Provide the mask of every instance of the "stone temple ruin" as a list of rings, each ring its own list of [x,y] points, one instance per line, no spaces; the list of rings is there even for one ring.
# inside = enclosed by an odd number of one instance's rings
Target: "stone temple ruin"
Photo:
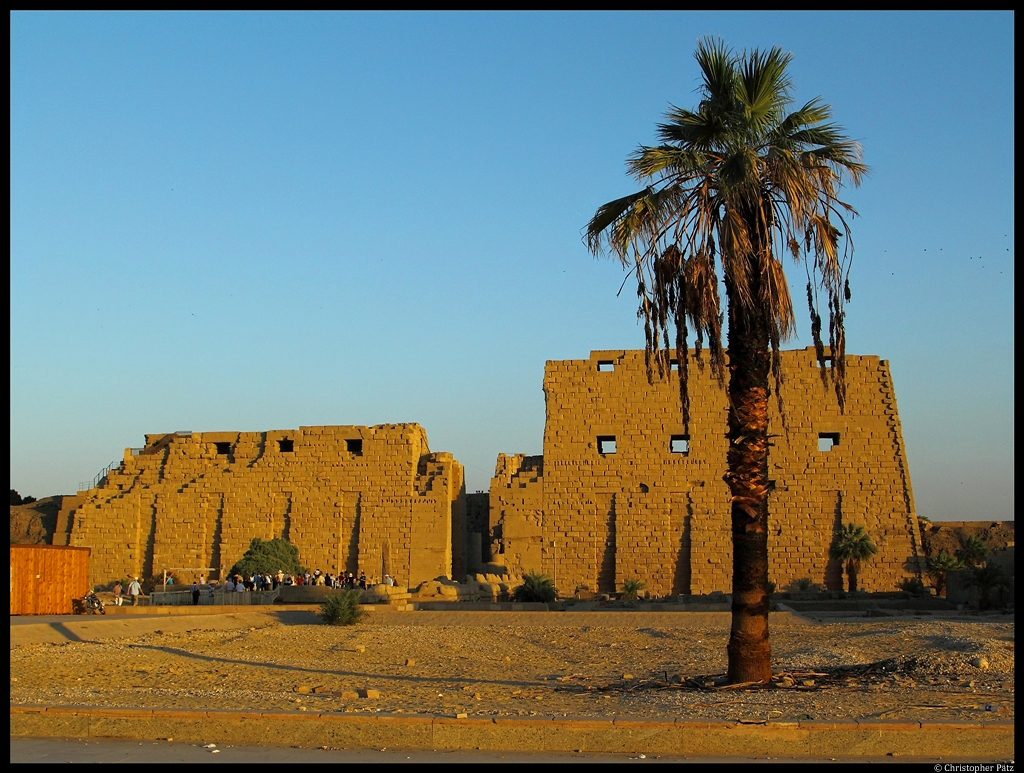
[[[283,536],[297,546],[304,565],[332,572],[362,570],[379,579],[385,572],[411,584],[440,575],[461,576],[465,570],[462,546],[464,494],[463,467],[448,453],[430,453],[424,429],[414,423],[368,427],[332,426],[261,432],[214,432],[147,435],[145,448],[126,449],[121,466],[108,474],[100,486],[66,499],[58,520],[54,543],[92,547],[91,573],[94,583],[108,582],[124,575],[154,576],[164,568],[212,568],[211,577],[222,577],[243,554],[254,537],[269,539]]]
[[[64,499],[53,543],[92,547],[92,581],[101,584],[130,573],[152,577],[166,567],[210,567],[221,578],[255,538],[286,537],[299,548],[302,563],[328,571],[364,571],[373,579],[390,573],[408,588],[441,576],[460,579],[468,573],[503,573],[513,580],[529,569],[551,575],[562,596],[581,590],[616,592],[627,578],[639,578],[652,595],[699,594],[729,590],[731,570],[730,497],[723,479],[726,455],[726,396],[708,369],[690,368],[691,421],[688,434],[681,423],[676,372],[651,385],[647,380],[643,351],[593,351],[588,360],[548,361],[545,371],[546,420],[542,456],[499,455],[489,494],[466,495],[462,467],[449,453],[431,453],[420,425],[330,426],[259,432],[215,432],[148,435],[143,449],[126,449],[123,462],[95,487]],[[888,362],[869,356],[847,356],[848,401],[844,415],[821,378],[813,349],[782,352],[788,432],[784,431],[773,400],[771,426],[776,434],[770,457],[770,579],[781,589],[803,578],[832,589],[842,587],[841,567],[827,556],[835,532],[844,523],[862,524],[880,550],[859,572],[858,585],[865,590],[893,590],[903,577],[921,575],[923,552]]]
[[[639,578],[653,595],[702,594],[731,590],[730,492],[724,480],[727,446],[727,396],[708,368],[690,367],[691,420],[688,435],[682,425],[676,373],[649,385],[642,351],[593,351],[588,360],[548,361],[545,371],[546,420],[542,456],[499,455],[489,494],[491,558],[515,576],[530,568],[544,571],[564,595],[578,588],[614,593],[626,578]],[[835,533],[847,521],[863,526],[880,551],[858,572],[858,586],[865,590],[895,590],[899,581],[923,570],[920,536],[888,362],[869,356],[847,356],[847,405],[841,415],[832,389],[823,384],[813,348],[781,353],[788,432],[783,431],[775,399],[770,401],[770,426],[775,434],[769,458],[772,487],[769,503],[769,577],[780,590],[803,577],[833,590],[842,588],[841,567],[827,556]]]

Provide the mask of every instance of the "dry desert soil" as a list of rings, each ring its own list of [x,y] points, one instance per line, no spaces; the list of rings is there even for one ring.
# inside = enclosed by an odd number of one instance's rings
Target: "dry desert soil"
[[[1014,713],[1014,625],[1012,615],[983,617],[962,615],[814,620],[787,613],[772,614],[770,625],[776,677],[771,685],[738,689],[723,685],[729,613],[605,611],[573,612],[374,612],[360,625],[336,627],[321,624],[313,609],[272,607],[211,615],[68,617],[56,622],[29,624],[12,618],[10,656],[11,704],[213,709],[372,712],[482,716],[554,716],[766,720],[825,719],[1012,720]]]

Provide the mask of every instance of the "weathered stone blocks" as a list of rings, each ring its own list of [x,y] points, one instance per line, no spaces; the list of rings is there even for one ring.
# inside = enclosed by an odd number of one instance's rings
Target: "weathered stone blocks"
[[[71,506],[60,516],[69,527],[68,544],[93,546],[92,583],[104,583],[126,575],[155,576],[167,568],[179,569],[179,578],[188,581],[201,573],[220,578],[244,552],[253,538],[286,537],[299,547],[302,563],[326,572],[363,571],[373,580],[390,573],[408,587],[439,575],[452,575],[464,571],[464,488],[462,466],[448,453],[431,454],[424,430],[416,424],[394,424],[371,427],[337,426],[246,433],[228,432],[147,435],[144,449],[128,449],[120,469],[111,472],[103,486],[67,499]]]
[[[614,593],[628,576],[642,580],[652,594],[705,593],[731,585],[730,494],[723,480],[726,452],[726,397],[708,368],[690,367],[691,424],[686,433],[679,416],[677,372],[648,384],[643,351],[592,351],[589,360],[550,361],[545,365],[544,388],[547,408],[543,457],[499,454],[491,489],[489,542],[494,562],[504,565],[513,578],[534,569],[552,576],[563,594],[583,585]],[[769,463],[774,487],[770,501],[770,579],[781,588],[802,577],[837,589],[842,577],[827,553],[839,523],[863,524],[881,552],[863,567],[858,580],[865,590],[893,590],[901,578],[921,572],[920,538],[888,362],[873,356],[847,356],[848,397],[845,413],[840,413],[833,394],[822,382],[812,348],[781,353],[788,429],[783,430],[775,401],[770,404],[770,430],[774,436]]]

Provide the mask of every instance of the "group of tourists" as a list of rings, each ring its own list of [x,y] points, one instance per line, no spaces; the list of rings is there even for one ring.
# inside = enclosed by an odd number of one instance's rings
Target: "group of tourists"
[[[275,590],[280,586],[320,586],[350,590],[358,588],[364,590],[373,583],[369,580],[364,572],[341,572],[337,574],[325,573],[318,569],[311,572],[307,571],[293,575],[279,571],[275,573],[255,573],[229,576],[224,587],[225,592],[267,591]],[[385,574],[384,584],[395,585],[395,579]]]
[[[201,575],[191,586],[192,605],[200,605],[204,588],[210,603],[214,603],[215,593],[239,593],[277,590],[280,586],[303,586],[307,585],[350,590],[358,589],[365,590],[373,584],[362,570],[358,573],[341,571],[336,574],[325,573],[318,569],[311,572],[307,571],[292,575],[279,570],[277,573],[257,572],[229,575],[221,588],[212,582],[207,586],[205,575]],[[138,605],[141,589],[138,577],[128,584],[127,594],[131,599],[133,605]],[[123,603],[124,588],[118,581],[113,588],[115,604],[119,606]],[[396,579],[385,573],[382,583],[388,586],[396,586]],[[172,584],[169,576],[166,585]]]
[[[141,585],[137,576],[128,583],[127,593],[131,600],[133,606],[137,606],[142,592]],[[115,606],[122,606],[123,602],[124,587],[120,581],[116,581],[113,588],[114,602]]]

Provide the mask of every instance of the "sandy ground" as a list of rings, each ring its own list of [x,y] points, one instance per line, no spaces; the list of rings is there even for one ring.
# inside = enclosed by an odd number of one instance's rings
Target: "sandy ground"
[[[739,689],[723,685],[729,613],[645,612],[373,612],[365,623],[337,628],[321,624],[312,610],[275,607],[212,615],[193,616],[60,618],[44,622],[12,618],[10,658],[11,704],[118,706],[178,708],[413,713],[479,716],[553,716],[768,720],[869,718],[935,720],[1012,720],[1014,713],[1014,624],[1012,615],[846,619],[816,623],[785,612],[771,615],[771,634],[776,675],[771,686]]]

